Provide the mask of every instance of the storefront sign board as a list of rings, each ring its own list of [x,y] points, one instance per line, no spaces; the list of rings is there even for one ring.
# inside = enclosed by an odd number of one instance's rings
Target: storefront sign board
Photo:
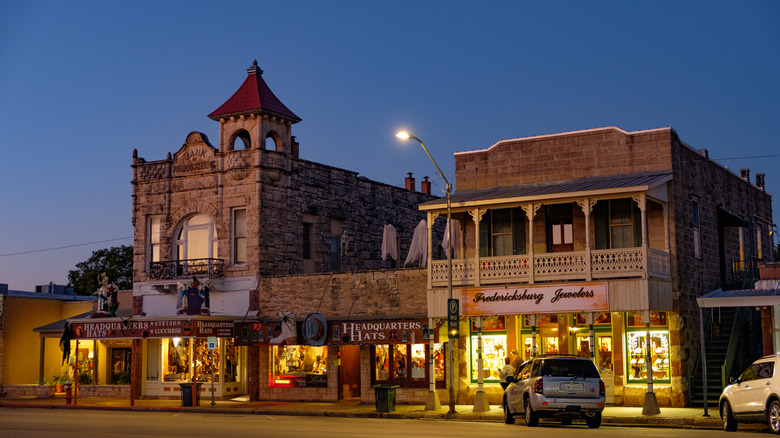
[[[358,320],[328,320],[324,328],[328,334],[323,345],[395,344],[429,342],[431,334],[426,317],[417,319]],[[247,322],[236,323],[235,333],[236,337],[235,341],[236,345],[271,345],[269,334],[275,323]],[[302,335],[298,339],[299,344],[307,343]]]
[[[587,282],[583,283],[548,285],[537,285],[517,287],[485,288],[467,288],[461,290],[461,314],[467,316],[540,314],[551,313],[597,312],[609,310],[608,287],[608,282]]]
[[[213,336],[218,337],[233,337],[234,322],[230,320],[157,319],[149,320],[134,319],[124,320],[118,319],[114,320],[105,319],[92,321],[87,320],[72,321],[70,325],[72,339],[98,339],[121,338],[125,339],[142,338],[188,338]]]

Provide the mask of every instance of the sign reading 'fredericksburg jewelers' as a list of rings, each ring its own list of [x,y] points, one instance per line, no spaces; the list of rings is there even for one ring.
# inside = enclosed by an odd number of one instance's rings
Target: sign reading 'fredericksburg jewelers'
[[[607,282],[589,282],[585,283],[523,286],[519,287],[483,288],[473,288],[461,289],[461,314],[466,316],[536,314],[553,313],[598,312],[609,310],[608,287]]]

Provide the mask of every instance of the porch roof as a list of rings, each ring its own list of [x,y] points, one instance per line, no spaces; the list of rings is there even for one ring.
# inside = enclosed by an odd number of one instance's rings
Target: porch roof
[[[752,289],[726,290],[718,289],[697,298],[698,305],[702,308],[723,307],[754,307],[773,306],[780,305],[780,289],[775,288],[773,289]]]
[[[592,196],[601,196],[619,193],[632,192],[645,192],[660,186],[672,179],[672,170],[662,170],[640,173],[582,178],[578,179],[516,185],[457,191],[451,194],[451,202],[454,207],[464,207],[503,203],[526,202],[565,198]],[[440,198],[419,205],[419,210],[434,210],[446,207],[446,198]]]

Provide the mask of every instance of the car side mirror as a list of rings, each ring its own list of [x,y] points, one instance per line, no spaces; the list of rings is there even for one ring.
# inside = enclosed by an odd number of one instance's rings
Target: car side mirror
[[[509,383],[513,383],[517,382],[517,378],[516,380],[514,376],[508,376],[504,379]]]
[[[738,377],[731,377],[729,380],[730,383],[732,384],[739,383],[740,381]]]

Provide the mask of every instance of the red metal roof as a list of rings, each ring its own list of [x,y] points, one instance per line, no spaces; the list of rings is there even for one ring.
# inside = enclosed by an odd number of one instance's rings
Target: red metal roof
[[[259,68],[256,59],[251,67],[247,70],[248,76],[239,89],[222,105],[217,109],[207,116],[212,119],[218,120],[223,117],[243,114],[258,113],[266,113],[279,116],[293,123],[298,123],[301,119],[285,106],[274,94],[262,78],[263,71]]]

